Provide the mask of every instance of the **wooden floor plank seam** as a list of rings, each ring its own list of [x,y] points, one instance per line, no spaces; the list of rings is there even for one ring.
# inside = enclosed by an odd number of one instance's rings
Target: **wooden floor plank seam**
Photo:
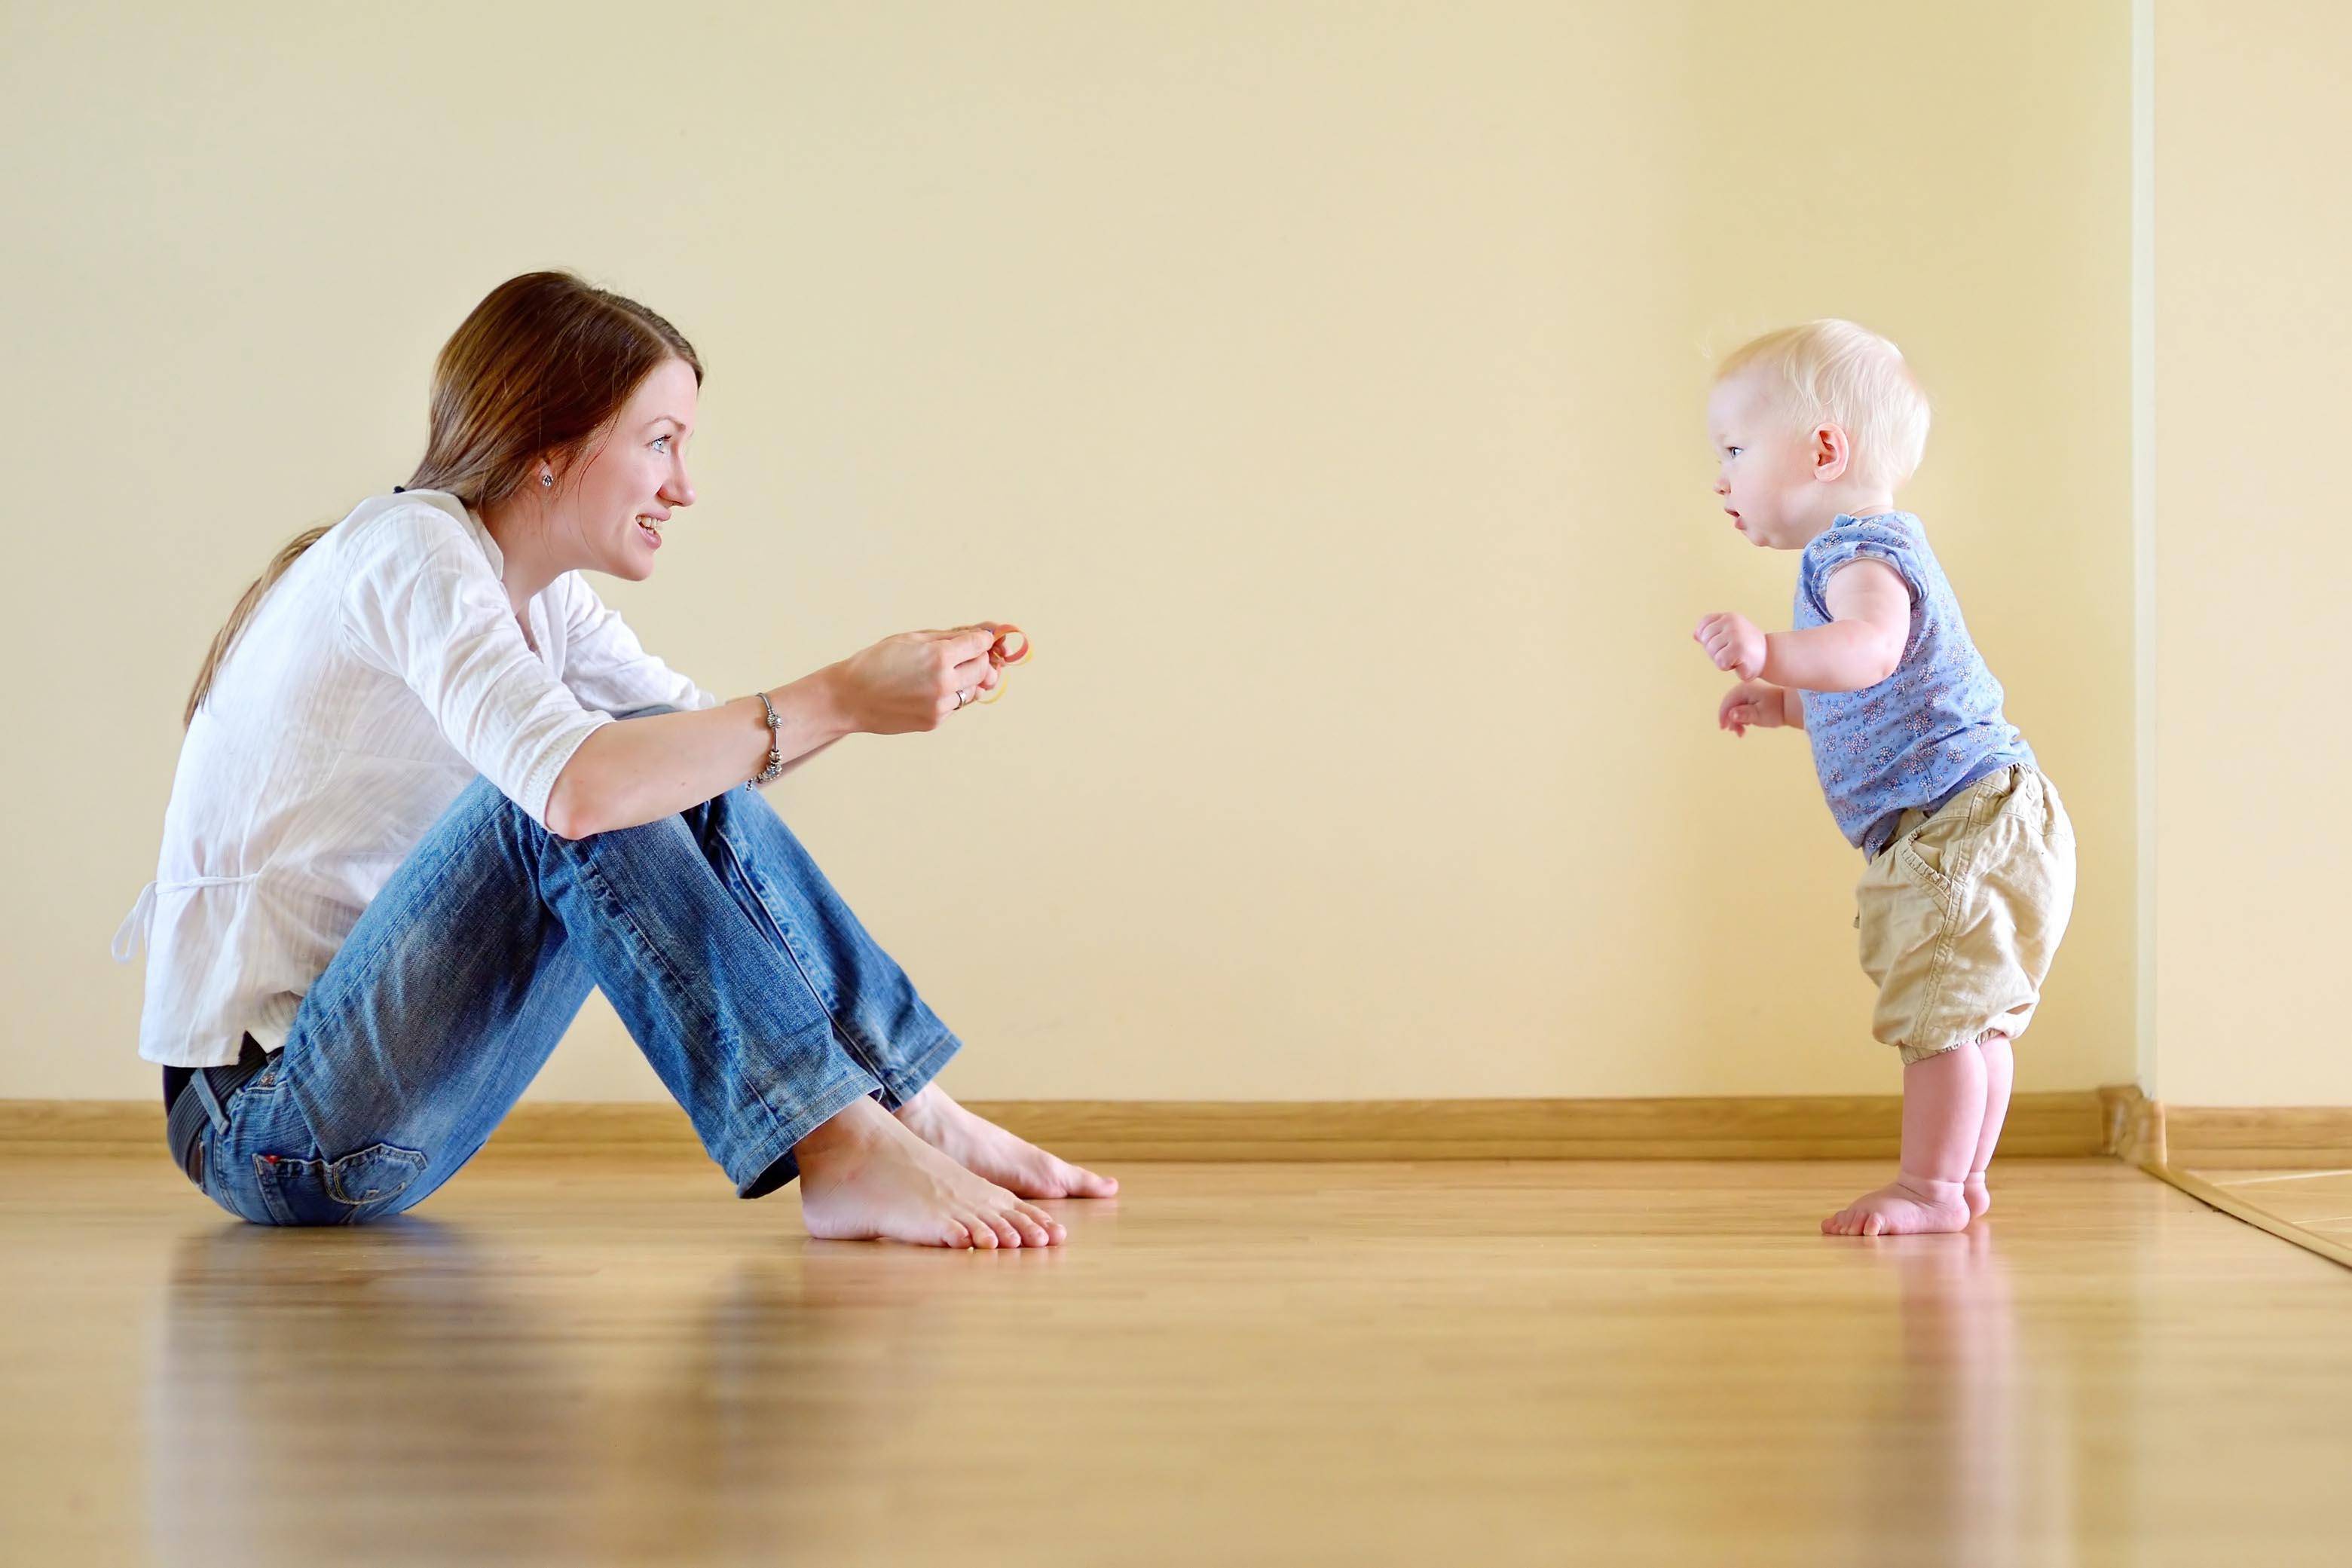
[[[2352,1270],[2352,1245],[2336,1239],[2271,1212],[2204,1176],[2168,1166],[2143,1166],[2139,1167],[2213,1208]]]

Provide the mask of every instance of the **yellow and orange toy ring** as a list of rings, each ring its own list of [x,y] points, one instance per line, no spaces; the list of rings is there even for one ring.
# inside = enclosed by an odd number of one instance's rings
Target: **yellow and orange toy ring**
[[[992,665],[1000,672],[1029,663],[1034,652],[1034,643],[1027,633],[1014,624],[983,623],[983,628],[997,632],[996,639],[988,649],[988,656]],[[993,690],[977,699],[980,706],[992,705],[1003,696],[1008,684],[1001,678]],[[1017,653],[1013,646],[1013,639],[1018,639]]]

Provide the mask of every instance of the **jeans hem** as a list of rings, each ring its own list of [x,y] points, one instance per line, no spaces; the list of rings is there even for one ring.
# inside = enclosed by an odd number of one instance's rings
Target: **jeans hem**
[[[950,1032],[927,1048],[908,1065],[894,1065],[880,1075],[883,1102],[887,1109],[898,1110],[921,1092],[962,1047],[961,1040]]]
[[[763,1197],[797,1178],[798,1166],[791,1151],[807,1134],[859,1099],[877,1095],[882,1087],[867,1074],[857,1071],[816,1092],[798,1098],[803,1108],[789,1121],[778,1121],[770,1135],[760,1142],[749,1161],[729,1161],[729,1176],[736,1184],[739,1197],[749,1199]]]

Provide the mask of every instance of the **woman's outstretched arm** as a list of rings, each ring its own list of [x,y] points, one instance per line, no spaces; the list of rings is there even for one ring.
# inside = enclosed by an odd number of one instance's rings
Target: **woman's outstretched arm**
[[[768,761],[770,733],[759,699],[751,695],[697,712],[660,714],[598,727],[581,743],[558,775],[548,800],[546,821],[549,830],[568,840],[649,822],[704,802],[761,772]],[[960,706],[958,693],[992,690],[1000,676],[989,654],[998,632],[986,626],[899,634],[767,694],[779,719],[774,740],[789,767],[852,733],[897,734],[933,729]]]

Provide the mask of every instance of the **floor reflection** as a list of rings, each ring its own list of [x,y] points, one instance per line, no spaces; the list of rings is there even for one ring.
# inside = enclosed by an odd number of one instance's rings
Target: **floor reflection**
[[[1895,1238],[1868,1243],[1881,1266],[1894,1272],[1899,1340],[1895,1375],[1870,1410],[1877,1438],[1865,1448],[1865,1467],[1855,1478],[1855,1563],[1880,1563],[1890,1539],[1909,1542],[1906,1562],[1979,1568],[2049,1560],[2048,1544],[2065,1536],[2050,1515],[2065,1496],[2064,1465],[2044,1466],[2052,1447],[2040,1439],[2053,1407],[2026,1377],[2012,1284],[1991,1224],[1979,1224],[1958,1235]]]
[[[762,1240],[740,1259],[683,1258],[651,1246],[626,1276],[543,1235],[514,1237],[414,1217],[355,1230],[284,1231],[229,1224],[185,1238],[173,1258],[149,1426],[154,1555],[164,1563],[526,1559],[550,1562],[766,1554],[887,1511],[877,1479],[894,1474],[889,1457],[944,1374],[961,1305],[1043,1282],[1055,1254],[991,1260],[881,1247]]]

